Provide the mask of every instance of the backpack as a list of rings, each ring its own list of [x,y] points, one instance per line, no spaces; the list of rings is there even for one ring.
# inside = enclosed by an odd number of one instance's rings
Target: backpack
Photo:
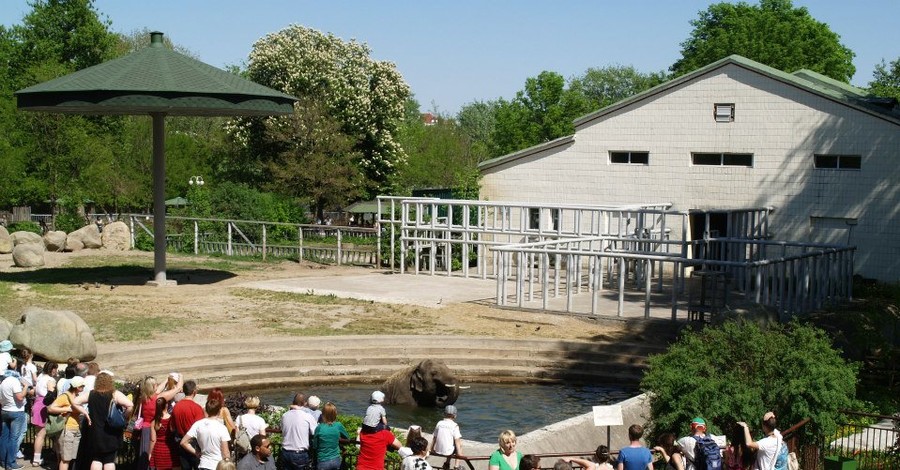
[[[782,441],[780,449],[776,457],[774,468],[776,470],[789,470],[789,451],[787,445]]]
[[[234,450],[239,455],[244,455],[248,453],[252,450],[250,446],[250,437],[248,431],[242,424],[240,415],[237,421],[238,430],[234,442]]]
[[[694,457],[693,464],[695,470],[723,470],[721,451],[718,445],[709,435],[703,437],[693,436],[696,442],[694,452]]]

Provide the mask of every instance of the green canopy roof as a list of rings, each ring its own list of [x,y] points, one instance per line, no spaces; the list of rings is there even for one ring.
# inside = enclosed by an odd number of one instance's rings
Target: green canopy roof
[[[165,200],[165,205],[168,206],[176,206],[174,207],[185,206],[189,204],[188,200],[183,197],[179,196],[177,197]]]
[[[343,211],[349,213],[362,214],[370,213],[374,214],[378,212],[378,205],[377,201],[360,201],[347,206]],[[390,213],[390,204],[382,204],[382,213]]]
[[[151,36],[151,45],[126,56],[75,72],[71,74],[17,91],[18,108],[59,113],[86,114],[141,114],[160,111],[168,115],[216,116],[289,114],[293,112],[294,97],[250,81],[166,48],[162,40],[162,33],[153,32]]]

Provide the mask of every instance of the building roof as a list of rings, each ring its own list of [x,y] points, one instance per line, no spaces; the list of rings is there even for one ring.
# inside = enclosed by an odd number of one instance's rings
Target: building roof
[[[479,170],[485,170],[522,158],[547,150],[574,142],[575,134],[559,138],[530,147],[516,152],[485,161],[478,164]]]
[[[802,89],[806,91],[900,125],[900,112],[897,111],[896,100],[868,96],[864,90],[805,69],[790,74],[739,55],[731,55],[684,75],[576,119],[574,123],[576,129],[604,116],[641,100],[679,86],[684,83],[723,67],[733,65],[758,73],[780,82]]]

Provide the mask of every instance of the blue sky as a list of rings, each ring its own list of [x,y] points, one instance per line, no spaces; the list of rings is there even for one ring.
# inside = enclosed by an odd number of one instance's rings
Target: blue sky
[[[442,113],[455,114],[462,105],[472,101],[511,97],[523,87],[525,79],[550,69],[568,77],[583,73],[588,68],[615,64],[632,65],[644,72],[664,70],[680,57],[680,43],[686,39],[691,29],[690,22],[713,1],[707,0],[589,0],[556,2],[524,0],[375,1],[239,0],[95,0],[95,7],[112,21],[112,30],[125,33],[144,28],[159,30],[206,62],[217,67],[243,63],[256,40],[294,23],[369,43],[375,58],[395,62],[425,111],[435,108]],[[794,0],[794,6],[807,6],[813,17],[828,24],[857,55],[854,61],[857,71],[851,83],[865,86],[871,79],[875,64],[900,58],[900,0]],[[27,0],[0,0],[0,23],[7,25],[19,23],[29,9]]]

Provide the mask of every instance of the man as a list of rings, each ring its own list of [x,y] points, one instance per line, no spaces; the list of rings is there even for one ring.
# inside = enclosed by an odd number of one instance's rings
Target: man
[[[629,427],[628,432],[630,445],[620,450],[617,463],[617,470],[653,470],[652,461],[652,454],[648,448],[644,447],[640,441],[643,434],[643,427],[637,424],[634,424]]]
[[[174,425],[174,431],[176,442],[180,442],[194,423],[205,417],[204,410],[195,400],[197,393],[197,383],[191,379],[183,383],[184,398],[177,402],[172,411],[171,421]],[[197,470],[199,465],[199,460],[194,452],[189,452],[179,446],[179,454],[181,462],[181,468],[184,470]]]
[[[459,426],[456,421],[458,411],[454,405],[447,405],[444,410],[444,419],[437,423],[433,435],[433,439],[429,452],[435,455],[441,456],[462,455],[461,433]],[[457,468],[457,461],[449,462],[449,460],[444,464],[449,463],[453,468]]]
[[[210,398],[206,403],[205,410],[208,417],[195,422],[180,441],[180,446],[185,452],[192,453],[199,459],[199,469],[206,470],[215,470],[221,460],[228,461],[230,456],[229,447],[230,436],[227,428],[218,418],[223,405],[219,400]],[[197,446],[193,445],[192,440],[196,440]]]
[[[696,457],[695,452],[697,440],[705,437],[706,433],[706,424],[704,419],[700,417],[694,417],[690,424],[690,434],[678,440],[677,443],[680,447],[685,458],[684,460],[685,470],[696,470],[695,461]]]
[[[751,436],[747,423],[743,422],[737,422],[743,429],[747,447],[757,452],[756,455],[755,468],[763,470],[781,469],[786,467],[786,450],[783,457],[779,463],[779,456],[783,443],[783,439],[781,434],[777,428],[777,422],[774,412],[771,411],[764,414],[761,424],[765,437],[758,441],[754,441]]]
[[[27,424],[25,412],[25,397],[33,388],[18,373],[9,373],[0,383],[0,404],[2,404],[2,431],[0,431],[0,461],[7,470],[17,470],[23,467],[17,463],[17,455],[20,436],[24,434]],[[13,372],[18,364],[14,357],[7,365]]]
[[[244,456],[237,464],[237,470],[275,470],[276,468],[274,461],[271,455],[272,453],[270,443],[267,437],[258,433],[250,439],[251,452]]]
[[[304,394],[299,393],[295,395],[291,409],[284,413],[281,420],[282,438],[281,467],[286,470],[308,470],[311,461],[309,453],[310,439],[317,426],[315,419],[311,413],[303,410],[306,403],[306,398]]]

